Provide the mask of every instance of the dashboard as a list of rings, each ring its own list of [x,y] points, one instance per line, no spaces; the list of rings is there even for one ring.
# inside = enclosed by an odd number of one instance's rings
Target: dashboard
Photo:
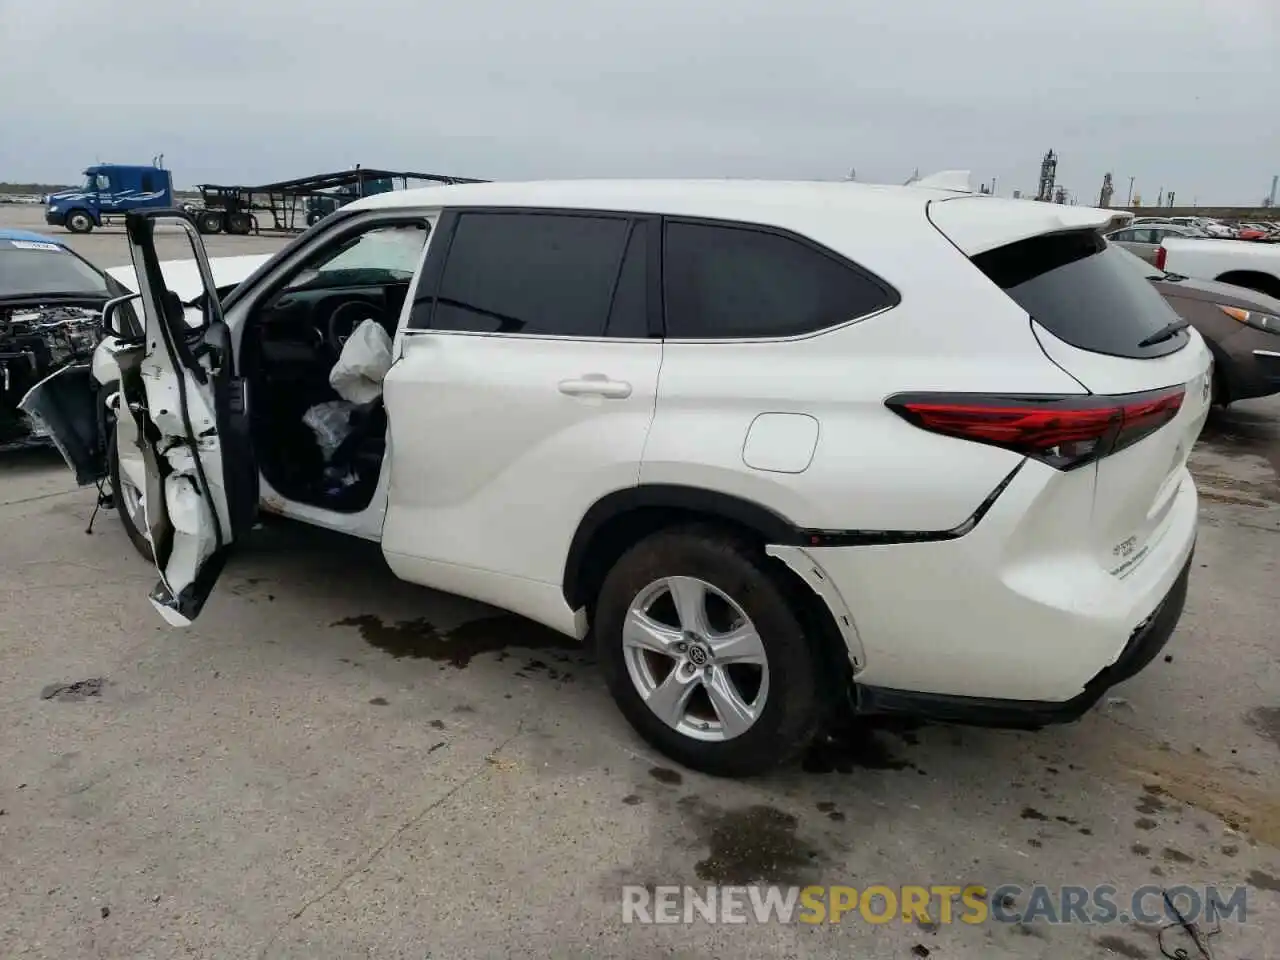
[[[336,361],[346,340],[360,323],[367,319],[377,320],[392,337],[410,286],[407,280],[402,282],[334,287],[302,288],[287,290],[265,305],[253,324],[262,362],[269,368],[301,363],[312,365],[323,362],[327,367]]]

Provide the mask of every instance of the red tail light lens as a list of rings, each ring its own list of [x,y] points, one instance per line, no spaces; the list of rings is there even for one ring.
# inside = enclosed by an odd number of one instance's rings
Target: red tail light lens
[[[899,394],[886,399],[886,406],[915,426],[937,433],[1001,447],[1041,461],[1060,470],[1069,470],[1090,463],[1140,441],[1176,417],[1185,396],[1182,386],[1122,396],[995,396],[964,394]]]
[[[1157,248],[1156,255],[1155,266],[1162,271],[1164,270],[1167,256],[1167,251],[1162,245]]]

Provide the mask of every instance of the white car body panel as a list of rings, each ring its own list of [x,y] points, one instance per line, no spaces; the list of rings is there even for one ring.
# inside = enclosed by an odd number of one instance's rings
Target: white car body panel
[[[1042,234],[1074,229],[1093,228],[1103,232],[1113,227],[1127,224],[1132,219],[1130,214],[1101,208],[1081,207],[1026,200],[1018,200],[981,196],[955,197],[948,203],[930,203],[929,216],[935,226],[969,257],[1001,246]]]
[[[144,481],[142,503],[144,526],[160,581],[148,599],[169,625],[186,626],[200,612],[235,537],[232,492],[226,481],[236,465],[223,459],[237,452],[224,428],[215,392],[218,384],[234,390],[230,372],[234,364],[220,362],[221,351],[196,349],[191,337],[198,332],[199,344],[228,343],[218,302],[214,298],[193,324],[190,310],[175,301],[176,319],[167,315],[167,297],[181,298],[155,255],[152,240],[139,241],[138,234],[150,238],[156,220],[129,226],[129,242],[145,333],[128,352],[116,351],[123,370],[133,375],[121,377],[120,418],[133,421],[131,465],[121,459],[121,472],[132,472],[140,462]],[[193,224],[179,219],[197,256],[191,267],[200,279],[200,292],[214,288],[216,283]],[[186,329],[175,329],[174,319],[185,322]],[[222,334],[215,340],[208,339],[213,332]]]
[[[203,289],[197,263],[194,259],[165,260],[160,263],[167,286],[176,293],[185,304],[201,294]],[[240,283],[271,258],[272,254],[254,254],[212,258],[208,258],[215,282],[219,287]],[[132,263],[107,269],[105,272],[132,291],[138,292],[138,283],[136,273]]]
[[[1168,272],[1205,280],[1218,280],[1231,273],[1244,272],[1261,274],[1271,278],[1275,283],[1280,284],[1280,245],[1249,241],[1185,238],[1166,238],[1162,244],[1166,252],[1164,269]]]
[[[1079,349],[1050,336],[966,258],[1045,233],[1108,227],[1131,217],[1124,212],[967,195],[945,190],[830,183],[580,181],[473,184],[377,194],[344,207],[342,218],[413,214],[429,219],[452,206],[613,211],[755,223],[796,233],[862,266],[901,293],[895,306],[805,336],[711,341],[550,337],[405,330],[415,289],[403,309],[383,390],[390,430],[373,502],[362,513],[342,514],[287,500],[262,480],[262,508],[381,543],[390,568],[405,579],[495,604],[578,637],[586,621],[565,599],[562,584],[571,543],[584,513],[608,494],[654,483],[730,495],[774,513],[795,533],[837,531],[858,545],[767,543],[765,549],[808,584],[832,612],[859,682],[896,690],[1005,700],[1068,701],[1121,653],[1135,627],[1154,610],[1184,570],[1196,536],[1196,493],[1184,462],[1208,409],[1200,390],[1210,356],[1197,334],[1178,352],[1152,360],[1118,359]],[[1177,385],[1188,391],[1175,421],[1095,466],[1062,472],[1008,449],[918,429],[885,407],[886,398],[901,391],[1068,397],[1146,391]],[[258,302],[254,299],[326,240],[323,228],[238,295],[225,317],[236,350]],[[805,420],[801,434],[752,432],[760,417]],[[1132,541],[1140,556],[1121,570],[1112,547]],[[232,258],[247,277],[254,258]]]
[[[506,591],[520,591],[523,614],[569,634],[577,629],[574,615],[562,597],[561,580],[572,537],[582,516],[602,496],[635,485],[653,417],[663,348],[661,342],[492,336],[411,331],[401,337],[401,356],[384,380],[384,397],[391,419],[389,504],[381,542],[389,564],[399,576],[418,581],[448,576],[460,592],[486,602],[507,604]],[[597,377],[600,390],[626,385],[626,395],[610,397],[590,392]],[[412,416],[397,416],[397,411],[413,409]]]

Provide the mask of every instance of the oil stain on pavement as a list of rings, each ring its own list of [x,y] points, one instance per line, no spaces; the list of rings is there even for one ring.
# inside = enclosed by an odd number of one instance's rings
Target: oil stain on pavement
[[[708,851],[706,857],[697,861],[694,868],[698,878],[704,882],[725,885],[745,885],[758,882],[803,886],[816,881],[822,861],[821,854],[797,834],[798,821],[795,816],[771,806],[760,804],[734,809],[722,809],[691,795],[679,799],[677,806],[688,822],[692,822]]]
[[[365,614],[339,619],[332,626],[356,627],[365,641],[395,658],[427,659],[457,668],[467,667],[474,657],[513,648],[532,650],[558,649],[565,650],[582,650],[571,638],[520,617],[504,614],[473,620],[449,630],[440,630],[425,617],[388,623],[375,615]]]
[[[1280,708],[1272,707],[1260,707],[1251,711],[1246,718],[1248,723],[1260,734],[1272,741],[1276,746],[1280,748]]]
[[[895,771],[915,768],[915,764],[894,754],[883,737],[885,732],[897,734],[906,744],[917,742],[912,727],[864,720],[855,720],[836,725],[819,735],[806,750],[801,762],[802,769],[808,773],[833,773],[850,774],[856,769],[891,770]]]
[[[100,697],[107,681],[103,678],[91,678],[70,683],[52,684],[43,688],[40,694],[41,700],[54,700],[64,702],[77,702],[93,697]]]

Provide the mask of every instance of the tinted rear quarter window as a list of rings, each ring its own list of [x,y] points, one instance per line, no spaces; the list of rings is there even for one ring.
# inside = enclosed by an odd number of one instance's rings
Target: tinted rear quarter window
[[[887,286],[852,265],[795,238],[756,228],[673,221],[666,224],[664,239],[664,295],[667,338],[702,339],[782,337],[812,333],[895,305],[898,296]]]
[[[596,337],[603,335],[615,288],[620,279],[631,224],[628,218],[547,214],[464,212],[458,217],[429,322],[430,328],[445,331]]]
[[[1097,353],[1126,358],[1152,358],[1178,351],[1189,341],[1185,331],[1144,348],[1138,344],[1179,319],[1156,289],[1094,231],[1073,231],[1035,237],[974,256],[973,261],[979,269],[1053,335],[1075,347]]]

